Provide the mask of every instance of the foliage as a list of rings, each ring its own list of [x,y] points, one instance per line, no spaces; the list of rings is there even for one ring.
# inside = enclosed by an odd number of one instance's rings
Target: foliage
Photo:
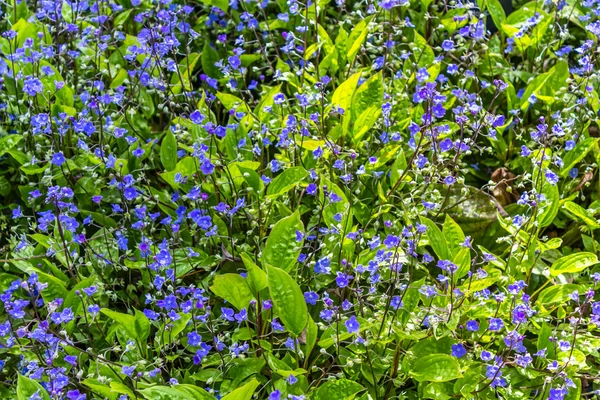
[[[600,190],[598,145],[600,4],[597,0],[508,1],[388,0],[373,1],[203,0],[199,2],[140,0],[15,0],[2,3],[0,51],[0,308],[0,397],[15,399],[225,399],[565,399],[592,398],[600,387],[599,237]]]

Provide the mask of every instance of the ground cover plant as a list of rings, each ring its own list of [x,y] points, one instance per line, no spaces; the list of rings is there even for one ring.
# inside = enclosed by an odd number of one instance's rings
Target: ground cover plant
[[[2,2],[0,33],[0,399],[173,399],[177,400],[322,399],[575,399],[596,397],[600,384],[600,264],[598,260],[600,219],[598,55],[600,2],[596,0],[477,1],[439,0],[80,0],[11,0]]]

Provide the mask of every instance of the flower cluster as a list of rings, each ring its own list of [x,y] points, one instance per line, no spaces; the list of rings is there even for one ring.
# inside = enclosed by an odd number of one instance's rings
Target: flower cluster
[[[600,394],[600,289],[598,199],[599,77],[600,1],[516,1],[473,2],[413,0],[353,1],[214,0],[190,3],[173,0],[19,0],[2,4],[0,27],[0,266],[0,397],[32,400],[149,399],[285,399],[492,398],[587,399]]]

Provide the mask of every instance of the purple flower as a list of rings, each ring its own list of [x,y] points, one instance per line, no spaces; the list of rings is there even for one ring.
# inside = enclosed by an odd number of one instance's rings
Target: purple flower
[[[499,318],[491,318],[489,321],[489,330],[492,331],[497,331],[501,330],[504,326],[504,322]]]
[[[478,331],[479,329],[479,323],[475,320],[469,320],[466,324],[467,331],[468,330],[474,332]]]
[[[124,375],[131,376],[135,370],[136,367],[134,366],[123,366],[121,370],[121,371]]]
[[[350,333],[354,333],[359,334],[360,324],[354,315],[352,315],[345,323],[346,328],[349,334]]]
[[[62,152],[57,152],[59,153],[55,153],[52,157],[52,163],[55,165],[61,167],[59,166],[63,165],[66,160]]]
[[[459,343],[452,345],[451,350],[452,357],[453,356],[458,358],[462,358],[467,352],[463,344]]]

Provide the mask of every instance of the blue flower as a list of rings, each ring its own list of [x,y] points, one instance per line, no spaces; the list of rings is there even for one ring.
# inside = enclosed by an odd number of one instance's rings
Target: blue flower
[[[345,323],[346,328],[348,332],[348,333],[352,333],[359,334],[360,324],[354,315],[352,315]]]
[[[52,163],[55,165],[61,167],[59,166],[63,165],[66,160],[62,152],[56,152],[52,157]]]
[[[451,346],[451,352],[452,356],[459,358],[462,358],[467,352],[463,344],[459,343],[458,343]]]

